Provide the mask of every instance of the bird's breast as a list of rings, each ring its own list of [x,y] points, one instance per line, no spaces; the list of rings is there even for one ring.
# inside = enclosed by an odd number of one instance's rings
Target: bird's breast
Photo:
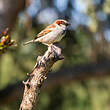
[[[46,43],[50,43],[59,42],[64,36],[66,32],[66,30],[61,29],[58,29],[54,30],[44,36],[43,36],[39,38],[38,38],[40,42]]]

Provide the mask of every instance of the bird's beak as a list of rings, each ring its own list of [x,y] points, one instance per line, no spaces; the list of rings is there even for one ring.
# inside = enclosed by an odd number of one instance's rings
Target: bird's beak
[[[68,26],[71,25],[68,21],[66,25]]]

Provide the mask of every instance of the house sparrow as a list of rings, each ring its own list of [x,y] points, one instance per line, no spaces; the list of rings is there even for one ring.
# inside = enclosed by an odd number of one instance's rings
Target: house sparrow
[[[25,45],[30,43],[39,42],[40,42],[48,46],[52,45],[53,43],[58,42],[63,38],[66,32],[67,28],[67,27],[69,24],[70,23],[65,20],[61,19],[60,19],[58,20],[57,20],[52,24],[48,26],[43,30],[39,33],[35,39],[27,42],[23,44]]]

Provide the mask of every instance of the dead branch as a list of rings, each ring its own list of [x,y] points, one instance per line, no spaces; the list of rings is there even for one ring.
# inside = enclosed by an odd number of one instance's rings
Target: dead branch
[[[20,109],[18,110],[34,110],[32,109],[36,108],[37,103],[36,105],[36,103],[38,100],[39,95],[41,87],[43,83],[46,78],[47,74],[50,70],[53,64],[57,61],[63,59],[63,57],[61,55],[61,49],[53,45],[47,48],[49,49],[45,52],[44,56],[38,56],[36,65],[35,66],[33,70],[29,75],[29,77],[26,82],[24,82],[25,87],[24,92],[22,103],[21,102]]]

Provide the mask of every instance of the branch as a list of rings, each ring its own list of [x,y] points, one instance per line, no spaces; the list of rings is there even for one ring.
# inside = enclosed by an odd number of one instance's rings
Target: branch
[[[45,52],[44,56],[40,57],[42,56],[38,56],[36,65],[35,66],[33,70],[29,75],[29,77],[25,83],[24,81],[25,88],[22,102],[20,106],[20,109],[18,110],[32,110],[37,107],[35,106],[39,96],[41,87],[43,83],[46,78],[47,74],[50,70],[53,64],[57,61],[63,59],[63,57],[61,55],[61,49],[53,45],[47,48],[49,49]]]

